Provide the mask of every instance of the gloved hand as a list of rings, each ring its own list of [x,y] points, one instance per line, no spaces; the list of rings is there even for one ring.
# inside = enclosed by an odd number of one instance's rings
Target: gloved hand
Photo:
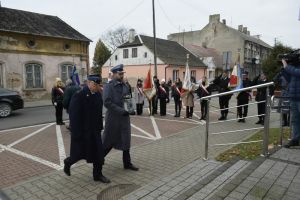
[[[122,116],[129,116],[129,112],[127,111],[123,111]]]
[[[54,106],[57,106],[57,102],[54,102]]]

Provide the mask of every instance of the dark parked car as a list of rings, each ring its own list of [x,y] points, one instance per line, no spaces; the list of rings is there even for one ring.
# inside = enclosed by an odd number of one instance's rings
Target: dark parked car
[[[0,88],[0,117],[6,117],[10,115],[13,110],[22,109],[24,106],[24,102],[19,93],[14,91],[2,88]]]

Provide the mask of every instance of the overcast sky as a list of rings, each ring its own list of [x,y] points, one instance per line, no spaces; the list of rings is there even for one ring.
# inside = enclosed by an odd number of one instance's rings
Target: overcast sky
[[[166,39],[168,34],[181,31],[200,30],[207,24],[210,14],[220,14],[222,19],[226,19],[228,25],[234,28],[241,24],[247,27],[251,35],[261,35],[261,39],[273,46],[275,38],[284,44],[296,48],[300,48],[300,0],[250,0],[246,1],[234,0],[155,0],[156,8],[156,29],[157,37]],[[90,58],[92,60],[96,41],[108,30],[121,26],[135,29],[137,33],[153,36],[152,21],[152,0],[48,0],[0,0],[3,7],[18,9],[57,16],[77,30],[95,42],[90,44]]]

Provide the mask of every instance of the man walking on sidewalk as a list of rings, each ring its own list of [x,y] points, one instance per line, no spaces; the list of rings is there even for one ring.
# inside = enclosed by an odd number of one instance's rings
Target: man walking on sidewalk
[[[104,163],[104,154],[101,137],[101,131],[103,127],[102,109],[103,105],[102,97],[100,92],[100,88],[101,78],[97,75],[89,75],[88,78],[87,86],[86,86],[72,97],[69,109],[70,122],[71,128],[71,143],[70,156],[64,160],[64,171],[66,175],[70,176],[71,174],[70,167],[75,163],[84,158],[88,163],[93,163],[93,175],[94,181],[100,181],[104,183],[108,183],[111,181],[102,174],[102,166]]]
[[[131,129],[129,113],[124,105],[126,96],[130,93],[128,88],[125,84],[123,78],[124,78],[123,63],[112,68],[111,71],[113,74],[113,79],[108,83],[104,87],[104,93],[103,97],[104,105],[107,109],[105,117],[105,127],[103,137],[104,156],[106,156],[110,151],[113,148],[123,151],[123,161],[124,169],[128,169],[136,171],[139,169],[131,163],[130,153],[131,133]]]

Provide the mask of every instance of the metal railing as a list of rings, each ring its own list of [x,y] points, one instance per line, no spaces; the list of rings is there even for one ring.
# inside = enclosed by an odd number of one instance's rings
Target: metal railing
[[[230,145],[243,144],[252,143],[263,142],[262,155],[264,156],[268,155],[269,132],[270,111],[271,105],[271,97],[269,93],[269,86],[271,86],[275,84],[272,82],[262,84],[245,88],[226,92],[203,97],[199,100],[207,100],[207,111],[206,124],[204,152],[204,159],[207,161],[208,157],[209,135],[218,135],[230,133],[231,133],[254,130],[264,129],[263,139],[261,140],[252,141],[244,142],[235,142],[219,144],[214,144],[210,146],[223,146]],[[214,133],[209,133],[210,127],[211,124],[215,124],[227,122],[232,121],[237,119],[231,119],[222,121],[214,122],[210,122],[210,109],[210,102],[212,98],[214,98],[237,93],[244,91],[248,91],[253,89],[262,88],[266,87],[266,99],[265,101],[261,101],[249,104],[256,104],[266,102],[266,107],[265,114],[259,115],[255,115],[247,117],[248,118],[260,116],[264,116],[264,127],[254,128],[243,129],[227,131],[216,132]],[[244,105],[229,107],[231,108],[235,108],[248,105],[248,104],[244,104]],[[228,108],[224,108],[226,109],[222,109],[214,110],[213,112],[230,109]]]

